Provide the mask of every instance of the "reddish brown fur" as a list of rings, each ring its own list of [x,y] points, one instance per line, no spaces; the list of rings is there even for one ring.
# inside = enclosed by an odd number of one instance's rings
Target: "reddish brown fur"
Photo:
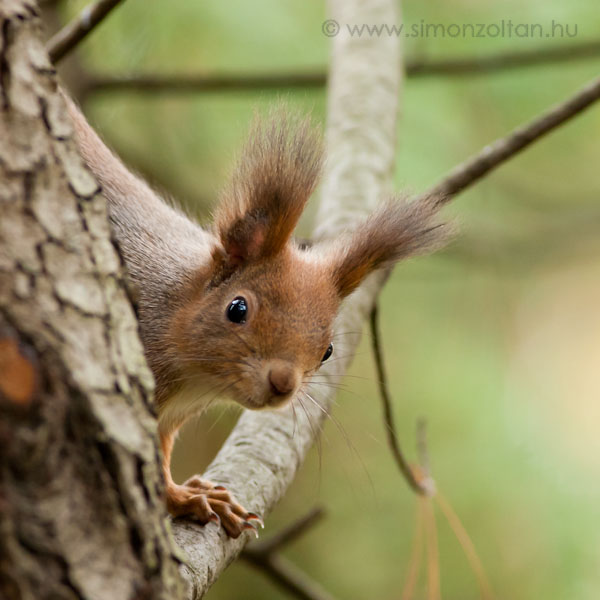
[[[407,257],[432,251],[440,246],[447,239],[448,231],[446,225],[434,222],[438,211],[438,203],[436,198],[431,198],[418,202],[409,202],[403,199],[392,199],[382,203],[375,212],[352,233],[347,235],[336,247],[333,260],[333,276],[342,298],[352,292],[370,272]]]
[[[202,371],[206,380],[225,383],[232,386],[227,393],[244,406],[256,409],[279,404],[282,399],[271,394],[260,372],[260,363],[276,359],[289,362],[296,367],[299,379],[307,377],[319,368],[321,359],[331,340],[331,329],[340,299],[328,268],[290,244],[276,255],[247,265],[217,286],[209,286],[205,273],[199,275],[195,295],[175,313],[168,345],[176,349],[180,365],[189,365],[186,370]],[[237,296],[244,296],[249,304],[249,319],[244,325],[228,322],[225,315],[228,304]],[[210,340],[210,344],[204,352],[198,348],[202,340]],[[232,372],[232,362],[238,359],[239,363]],[[200,358],[204,360],[195,362],[193,358]]]
[[[309,120],[290,117],[282,108],[273,113],[266,123],[256,120],[229,184],[224,191],[214,217],[214,230],[223,243],[229,265],[236,266],[241,262],[275,255],[282,250],[290,238],[308,200],[315,188],[322,164],[322,151],[320,139],[311,128]]]
[[[255,125],[215,214],[213,233],[207,232],[164,204],[142,181],[131,175],[98,138],[74,106],[70,104],[83,156],[102,184],[110,206],[112,221],[138,298],[141,333],[149,363],[155,377],[169,510],[175,515],[191,513],[205,522],[215,515],[235,515],[225,524],[229,535],[238,536],[252,517],[239,506],[232,512],[223,507],[236,504],[223,499],[221,491],[195,481],[181,487],[171,480],[169,463],[174,434],[186,419],[202,410],[216,395],[225,394],[249,409],[275,407],[291,399],[318,368],[332,338],[333,323],[341,300],[355,289],[370,272],[394,261],[435,247],[444,229],[435,223],[436,204],[433,200],[415,204],[390,200],[357,229],[333,244],[301,251],[290,239],[304,206],[316,186],[322,155],[320,143],[306,120],[290,118],[280,111],[264,123]],[[227,306],[239,295],[246,299],[249,309],[246,323],[234,323],[227,319]]]

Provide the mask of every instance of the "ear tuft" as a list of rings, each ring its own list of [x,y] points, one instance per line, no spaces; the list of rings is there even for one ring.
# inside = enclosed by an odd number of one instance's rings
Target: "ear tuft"
[[[405,199],[393,199],[383,203],[371,216],[352,233],[348,235],[335,247],[332,268],[333,278],[341,297],[345,297],[357,288],[367,275],[377,269],[390,265],[399,260],[412,256],[431,252],[443,246],[450,236],[452,227],[437,220],[438,211],[441,204],[439,197],[430,197],[411,202]]]
[[[272,111],[265,119],[256,118],[229,184],[222,194],[221,200],[214,217],[215,230],[232,265],[236,265],[276,254],[287,244],[309,198],[316,186],[322,163],[322,144],[320,138],[314,131],[308,118],[301,118],[289,112],[283,106]]]
[[[232,266],[238,266],[242,264],[246,261],[258,258],[264,245],[266,234],[266,226],[258,220],[249,215],[246,219],[240,219],[233,224],[222,234],[221,238],[223,247]]]

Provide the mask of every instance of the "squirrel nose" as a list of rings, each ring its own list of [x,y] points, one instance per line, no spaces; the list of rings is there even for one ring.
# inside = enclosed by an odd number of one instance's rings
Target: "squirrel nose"
[[[284,396],[289,394],[294,391],[297,385],[297,378],[295,370],[292,365],[283,361],[275,361],[271,364],[268,376],[269,382],[272,393],[277,396]]]

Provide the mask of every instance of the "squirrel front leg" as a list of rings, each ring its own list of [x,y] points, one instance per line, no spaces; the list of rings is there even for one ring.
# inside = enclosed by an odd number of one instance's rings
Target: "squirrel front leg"
[[[258,537],[255,525],[263,526],[261,518],[254,513],[246,511],[235,499],[226,488],[196,476],[191,477],[183,485],[176,484],[173,480],[170,466],[171,456],[177,430],[165,431],[161,430],[159,424],[160,443],[163,455],[162,464],[162,469],[166,487],[166,502],[169,513],[174,517],[191,517],[203,524],[210,522],[221,523],[228,535],[233,538],[237,538],[245,531],[250,531]]]

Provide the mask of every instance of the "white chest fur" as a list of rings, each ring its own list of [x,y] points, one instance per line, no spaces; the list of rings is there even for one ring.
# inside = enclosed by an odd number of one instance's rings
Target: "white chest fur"
[[[164,403],[159,411],[158,421],[159,425],[159,433],[165,433],[175,431],[181,427],[185,421],[192,417],[200,414],[205,410],[215,401],[219,399],[220,386],[211,385],[200,378],[194,378],[186,383],[172,396]]]

